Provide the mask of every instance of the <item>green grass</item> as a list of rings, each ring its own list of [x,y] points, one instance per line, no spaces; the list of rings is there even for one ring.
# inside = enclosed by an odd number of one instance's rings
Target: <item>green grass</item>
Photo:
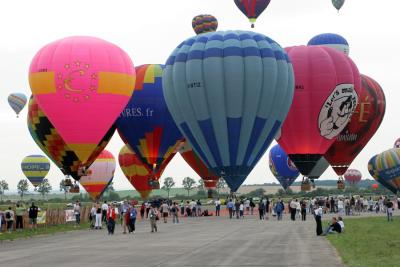
[[[74,228],[74,224],[63,224],[52,226],[43,227],[39,227],[35,230],[31,231],[28,227],[22,231],[14,231],[10,233],[3,231],[0,235],[0,242],[4,241],[5,240],[13,240],[23,238],[30,238],[39,235],[49,235],[59,233],[64,233],[70,231],[85,229],[89,229],[89,224],[85,223],[82,223],[80,227]]]
[[[396,266],[400,266],[400,255],[399,251],[400,245],[400,217],[394,217],[394,222],[387,222],[386,217],[372,217],[374,218],[351,219],[345,219],[345,231],[343,234],[335,235],[329,235],[328,239],[337,250],[346,266],[353,267],[367,267],[371,266],[376,267],[383,266],[387,267]]]

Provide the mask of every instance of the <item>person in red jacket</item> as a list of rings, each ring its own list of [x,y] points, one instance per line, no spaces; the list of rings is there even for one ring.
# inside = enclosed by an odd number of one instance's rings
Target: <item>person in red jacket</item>
[[[106,216],[107,220],[107,224],[108,232],[109,235],[113,235],[114,234],[115,224],[116,215],[114,205],[111,203],[108,208]]]

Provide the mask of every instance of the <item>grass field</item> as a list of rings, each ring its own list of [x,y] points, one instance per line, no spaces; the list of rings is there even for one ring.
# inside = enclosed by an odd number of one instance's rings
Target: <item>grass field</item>
[[[5,240],[11,240],[23,238],[30,238],[34,236],[41,235],[48,235],[76,230],[84,229],[88,229],[89,228],[89,224],[85,223],[87,224],[81,224],[81,226],[76,228],[75,229],[74,224],[62,224],[54,226],[40,227],[33,231],[29,230],[28,228],[23,230],[24,231],[13,231],[12,233],[4,232],[0,235],[0,242],[4,241]]]
[[[383,266],[387,267],[400,266],[400,255],[399,251],[400,245],[400,217],[395,217],[393,222],[387,222],[386,217],[375,217],[373,218],[351,219],[345,220],[345,233],[338,235],[332,235],[328,236],[328,239],[337,250],[346,266],[353,267],[367,267],[371,266],[376,267]]]

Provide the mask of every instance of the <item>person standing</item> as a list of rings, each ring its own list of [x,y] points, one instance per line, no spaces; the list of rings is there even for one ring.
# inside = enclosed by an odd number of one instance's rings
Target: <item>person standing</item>
[[[89,215],[90,225],[90,229],[94,229],[95,228],[96,218],[96,208],[95,204],[92,204],[92,205]]]
[[[339,197],[338,204],[338,210],[339,216],[343,216],[344,215],[343,213],[344,207],[344,203],[342,199],[340,198]]]
[[[192,201],[190,203],[191,215],[192,217],[196,217],[197,216],[196,207],[197,204],[194,200],[193,198]]]
[[[246,199],[244,203],[244,207],[246,211],[246,215],[249,215],[250,207],[250,200],[248,199]]]
[[[174,224],[180,223],[179,222],[178,216],[179,212],[179,208],[177,203],[175,201],[172,205],[171,210],[171,212],[173,223]]]
[[[277,220],[282,220],[282,216],[284,209],[284,204],[282,200],[280,199],[278,199],[278,201],[275,206],[275,212],[277,216]]]
[[[163,219],[164,223],[167,223],[167,219],[169,214],[169,208],[168,204],[164,201],[161,206],[160,209],[161,212],[163,216]]]
[[[124,217],[128,220],[126,220],[126,224],[128,227],[128,228],[129,233],[135,233],[135,226],[137,215],[137,211],[134,205],[132,205],[128,208],[127,213],[128,214]]]
[[[141,220],[145,219],[144,218],[145,212],[145,204],[144,201],[141,205],[140,210],[140,212]]]
[[[232,219],[233,213],[233,207],[234,205],[232,199],[229,199],[228,204],[227,202],[227,207],[229,214],[229,218]]]
[[[301,215],[302,221],[306,221],[307,207],[307,202],[304,198],[301,202]]]
[[[96,204],[96,208],[95,225],[95,229],[102,229],[102,221],[103,223],[102,216],[102,206],[101,208],[100,203],[97,202]]]
[[[23,227],[23,216],[25,212],[25,208],[21,205],[18,203],[17,202],[16,209],[16,227],[17,231],[22,231]]]
[[[392,201],[388,199],[387,198],[386,207],[387,217],[388,221],[393,221],[393,208],[394,206]]]
[[[101,207],[102,213],[102,222],[107,222],[107,212],[109,207],[106,200],[105,202],[104,200],[104,202]]]
[[[253,203],[253,199],[250,199],[250,214],[253,215],[255,206],[256,206],[254,202]]]
[[[28,210],[29,222],[31,231],[32,229],[37,229],[37,221],[38,211],[40,210],[36,205],[35,207],[34,203],[33,201],[29,209]]]
[[[115,209],[112,203],[111,202],[109,206],[106,214],[107,224],[108,233],[109,235],[113,235],[114,234],[115,226],[115,222],[116,216]]]
[[[181,216],[184,216],[185,212],[185,205],[183,200],[181,200],[180,207],[180,212]]]
[[[291,216],[291,220],[294,221],[295,221],[296,217],[296,211],[297,205],[295,200],[293,199],[292,199],[289,205]]]
[[[2,231],[5,218],[4,220],[4,214],[0,206],[0,234],[2,234]]]
[[[317,236],[321,235],[323,233],[322,226],[322,217],[323,211],[321,206],[320,206],[314,210],[314,215],[316,223],[316,232]]]
[[[14,217],[14,212],[10,206],[7,211],[6,209],[5,215],[6,227],[8,232],[11,233],[13,229]]]
[[[236,198],[235,204],[235,208],[236,218],[239,219],[240,215],[240,208],[241,202],[237,199]]]
[[[221,202],[219,198],[215,201],[216,212],[216,216],[220,216],[220,214]]]
[[[149,211],[149,216],[151,228],[151,233],[155,232],[153,231],[157,232],[157,225],[158,213],[156,208],[152,205]]]
[[[129,221],[126,220],[126,215],[131,207],[127,200],[124,200],[122,205],[121,208],[121,216],[120,216],[123,229],[123,234],[125,234],[128,232],[126,231],[129,226]],[[132,205],[134,205],[133,203],[132,201]]]
[[[330,213],[335,213],[335,201],[333,197],[331,197],[330,200]]]
[[[200,217],[202,216],[202,205],[200,200],[199,198],[196,204],[196,206],[197,216]]]
[[[74,205],[73,212],[74,210],[75,220],[75,225],[74,227],[80,226],[80,222],[81,208],[80,201],[79,203],[78,199]]]
[[[261,200],[258,204],[259,218],[260,220],[264,220],[264,210],[265,210],[264,206],[264,202]]]
[[[244,205],[243,201],[241,201],[239,207],[239,216],[242,220],[244,217]]]
[[[397,206],[400,211],[400,195],[397,199]]]

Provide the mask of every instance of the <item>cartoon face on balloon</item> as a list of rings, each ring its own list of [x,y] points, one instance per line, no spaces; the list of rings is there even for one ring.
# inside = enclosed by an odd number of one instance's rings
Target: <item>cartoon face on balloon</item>
[[[63,71],[57,72],[57,89],[62,90],[65,98],[72,101],[76,103],[89,100],[91,97],[92,93],[96,92],[97,88],[98,80],[98,76],[96,72],[90,70],[90,64],[76,60],[75,62],[69,63],[64,64]]]
[[[358,97],[353,84],[339,84],[335,89],[328,97],[323,105],[319,114],[318,124],[319,126],[321,136],[325,137],[327,139],[331,139],[337,136],[345,127],[349,121],[351,116],[356,108]]]

